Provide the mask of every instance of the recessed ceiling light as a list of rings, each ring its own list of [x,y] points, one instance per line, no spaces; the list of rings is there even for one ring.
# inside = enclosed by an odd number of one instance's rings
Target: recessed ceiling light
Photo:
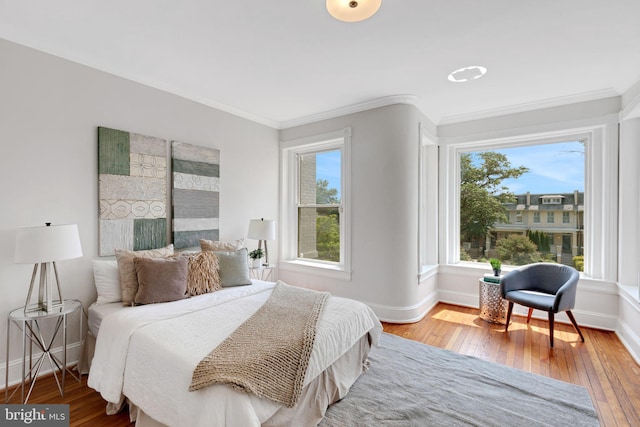
[[[336,19],[346,22],[355,22],[364,20],[375,14],[380,7],[381,3],[381,0],[326,0],[326,7],[329,13]]]
[[[452,72],[448,76],[448,80],[452,82],[466,82],[477,79],[485,75],[487,71],[487,68],[482,66],[470,66],[458,69]]]

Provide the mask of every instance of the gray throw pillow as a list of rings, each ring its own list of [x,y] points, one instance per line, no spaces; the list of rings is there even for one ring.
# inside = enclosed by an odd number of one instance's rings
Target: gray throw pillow
[[[220,280],[222,287],[228,287],[250,285],[251,283],[248,265],[248,253],[246,248],[244,248],[236,251],[220,252],[215,252],[218,258],[219,272]]]
[[[177,257],[175,258],[134,258],[134,264],[138,281],[138,289],[134,300],[136,304],[150,304],[164,302],[174,301],[186,298],[188,270],[188,257]]]

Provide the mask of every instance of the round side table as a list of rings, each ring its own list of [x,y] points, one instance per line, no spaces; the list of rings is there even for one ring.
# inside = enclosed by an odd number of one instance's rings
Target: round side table
[[[500,283],[494,283],[488,282],[482,279],[479,279],[479,296],[480,318],[486,321],[493,323],[505,324],[508,305],[508,302],[501,297],[500,290]]]

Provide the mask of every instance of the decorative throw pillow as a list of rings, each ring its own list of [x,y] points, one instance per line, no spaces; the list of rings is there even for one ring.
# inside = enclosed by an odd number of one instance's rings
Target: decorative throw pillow
[[[137,257],[133,259],[138,282],[138,289],[134,299],[135,304],[149,304],[174,301],[186,298],[188,267],[188,258],[184,257],[156,258],[139,258]]]
[[[187,253],[180,253],[175,256],[188,258],[187,294],[191,296],[199,295],[216,291],[222,288],[220,282],[218,267],[218,259],[215,253],[210,251],[203,252]]]
[[[251,284],[248,265],[248,258],[247,249],[245,248],[236,251],[226,252],[214,252],[218,258],[219,272],[222,287],[227,287],[247,285]]]
[[[233,251],[241,249],[245,247],[245,240],[246,239],[242,238],[237,240],[228,242],[220,241],[215,241],[200,239],[200,244],[202,251]]]
[[[93,265],[94,281],[97,293],[97,297],[96,304],[99,305],[121,301],[121,290],[119,272],[117,261],[115,260],[92,260]]]
[[[163,248],[148,250],[134,251],[130,250],[116,249],[115,252],[119,270],[121,291],[121,298],[124,306],[133,305],[138,288],[138,282],[133,259],[139,257],[148,258],[167,257],[173,255],[174,252],[173,243]]]

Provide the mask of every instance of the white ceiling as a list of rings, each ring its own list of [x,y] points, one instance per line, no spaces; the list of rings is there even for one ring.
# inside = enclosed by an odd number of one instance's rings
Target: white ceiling
[[[346,23],[335,20],[327,13],[324,0],[249,0],[239,1],[203,0],[0,0],[0,37],[220,108],[274,127],[286,127],[366,107],[401,101],[413,103],[436,124],[622,94],[640,79],[640,0],[384,0],[378,13],[364,22]],[[452,83],[446,77],[452,70],[471,65],[481,65],[489,68],[485,77],[466,83]]]

